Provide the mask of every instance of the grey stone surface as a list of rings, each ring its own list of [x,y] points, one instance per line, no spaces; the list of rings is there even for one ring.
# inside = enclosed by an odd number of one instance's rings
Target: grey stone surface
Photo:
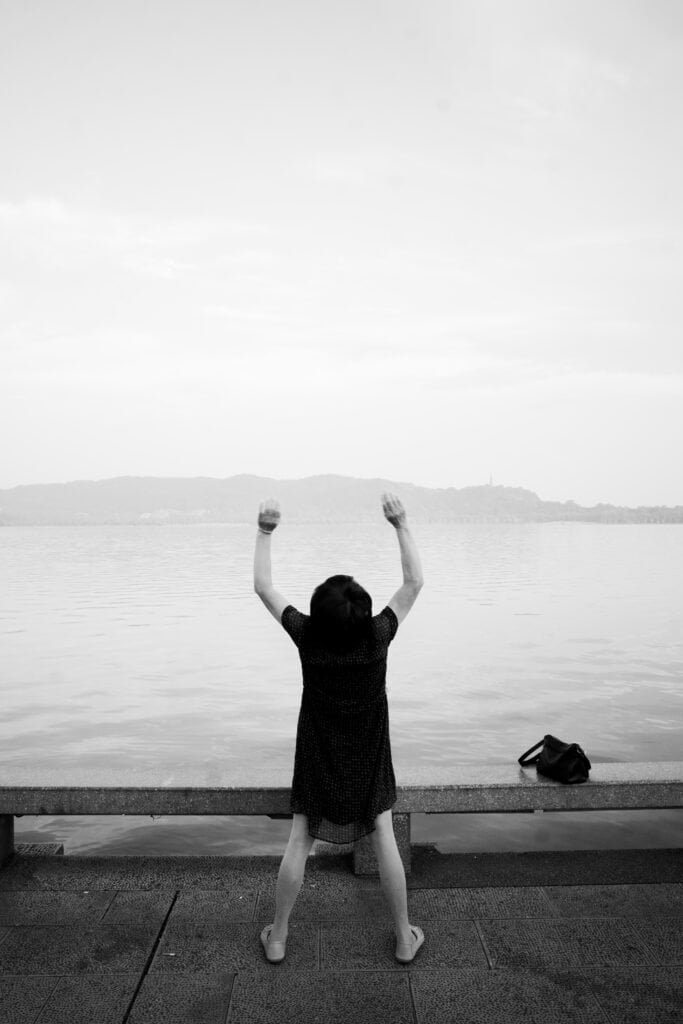
[[[631,919],[630,924],[640,940],[644,943],[651,952],[658,964],[665,965],[683,965],[683,917],[673,918],[651,919],[647,920]]]
[[[487,889],[478,887],[465,890],[471,909],[471,916],[478,919],[493,918],[534,918],[548,916],[550,907],[542,887],[499,887]]]
[[[213,973],[278,969],[282,971],[316,970],[318,966],[318,929],[316,925],[290,921],[286,961],[275,966],[266,961],[259,937],[264,924],[228,922],[221,924],[210,922],[205,924],[169,923],[157,950],[151,969],[152,973]]]
[[[77,762],[65,763],[50,768],[49,774],[42,768],[25,764],[3,765],[3,784],[0,791],[23,789],[44,791],[76,789],[95,792],[122,789],[137,791],[158,790],[167,792],[202,791],[243,791],[281,788],[282,773],[267,763],[245,767],[241,772],[239,766],[231,765],[228,771],[217,764],[196,765],[183,768],[182,774],[171,772],[165,767],[146,766],[144,770],[122,764],[99,766],[89,772],[87,788],[83,786],[82,771]],[[431,787],[438,790],[460,785],[483,789],[495,786],[539,785],[552,786],[553,782],[538,776],[534,768],[522,769],[516,761],[497,764],[463,764],[447,771],[436,765],[402,770],[400,782],[406,789]],[[594,763],[590,782],[580,786],[561,787],[565,789],[584,789],[592,783],[613,782],[624,784],[650,783],[660,781],[683,782],[682,761],[666,762]],[[289,807],[282,811],[271,812],[289,814]]]
[[[81,975],[61,977],[34,1024],[99,1024],[121,1024],[138,982],[138,974],[112,975]]]
[[[627,970],[585,971],[586,982],[604,1009],[612,1024],[680,1024],[683,1014],[683,972],[676,968],[633,968]]]
[[[146,925],[102,926],[95,930],[82,930],[78,928],[32,927],[17,927],[0,946],[0,975],[11,974],[72,974],[105,972],[128,973],[142,970],[151,951],[157,932]]]
[[[26,976],[5,976],[0,978],[0,1021],[4,1024],[33,1024],[37,1016],[57,984],[59,979],[55,977]]]
[[[408,882],[409,888],[533,886],[680,882],[683,877],[683,849],[554,851],[549,852],[452,854],[441,854],[432,846],[413,846],[412,855],[413,870]]]
[[[255,785],[235,786],[231,785],[210,787],[179,785],[155,786],[124,785],[118,777],[109,785],[84,786],[81,780],[70,785],[62,785],[52,780],[36,786],[11,786],[3,767],[3,779],[0,785],[0,814],[49,815],[181,815],[278,815],[289,811],[290,787],[280,785],[259,787]]]
[[[683,807],[683,762],[647,764],[594,764],[589,782],[579,785],[565,785],[537,775],[535,770],[509,766],[460,766],[449,782],[442,784],[408,782],[404,776],[395,807],[396,813],[422,812],[437,813],[515,812],[537,810],[598,810],[638,808]]]
[[[205,975],[201,974],[189,976],[147,975],[134,1003],[128,1024],[205,1024],[224,1024],[231,997],[234,975],[230,973]]]
[[[54,924],[63,926],[77,924],[84,927],[97,925],[114,897],[114,893],[105,891],[83,892],[37,892],[0,892],[0,925],[41,925]]]
[[[551,906],[559,916],[641,916],[648,917],[673,916],[683,914],[683,883],[662,883],[654,884],[562,886],[548,886],[545,890]]]
[[[526,855],[498,855],[493,859],[459,855],[433,856],[418,849],[409,886],[409,916],[425,930],[426,944],[410,966],[395,962],[393,927],[376,879],[352,874],[349,857],[310,857],[301,897],[292,917],[287,960],[278,966],[266,962],[259,940],[260,930],[271,920],[279,858],[142,858],[20,857],[0,874],[0,911],[9,922],[0,928],[0,996],[12,992],[12,1024],[110,1023],[121,1021],[139,980],[143,980],[130,1019],[135,1024],[225,1020],[255,1022],[296,1020],[397,1022],[456,1021],[460,1024],[524,1020],[618,1024],[673,1024],[681,995],[681,851],[610,851],[605,859],[596,851],[535,858],[531,870]],[[556,884],[575,876],[576,862],[600,884]],[[633,871],[650,873],[648,883],[621,880]],[[159,937],[149,975],[141,978]],[[510,884],[521,876],[527,883],[541,879],[543,884]],[[667,880],[656,884],[651,877],[669,873]],[[411,985],[418,1017],[412,1019]],[[605,876],[622,884],[605,885]]]
[[[502,887],[491,889],[477,888],[465,889],[413,889],[409,891],[408,903],[411,914],[417,921],[421,915],[427,918],[464,919],[511,917],[546,917],[552,912],[548,901],[541,887]]]
[[[156,928],[160,928],[172,904],[175,893],[171,891],[143,891],[137,892],[123,891],[115,894],[103,918],[103,922],[107,925],[121,925],[134,924],[142,922]]]
[[[228,889],[235,884],[243,885],[249,882],[258,888],[266,881],[276,878],[280,861],[279,857],[146,857],[142,856],[98,857],[67,856],[63,857],[15,857],[12,863],[0,873],[0,891],[11,891],[40,888],[69,891],[86,889],[129,890],[159,889],[164,890],[196,889],[211,890]],[[311,871],[315,870],[315,858],[311,858]]]
[[[0,814],[152,814],[167,815],[208,814],[217,815],[288,814],[290,791],[272,768],[250,769],[249,778],[239,779],[233,771],[229,778],[216,770],[197,771],[183,778],[148,769],[144,778],[118,765],[115,772],[101,769],[90,776],[88,786],[83,786],[77,767],[67,766],[51,771],[49,777],[24,766],[4,766],[0,794]],[[588,783],[566,786],[538,775],[534,769],[522,769],[515,763],[496,765],[463,765],[445,775],[441,769],[417,769],[403,774],[394,811],[398,814],[416,812],[448,813],[548,809],[597,809],[683,807],[683,762],[594,764]]]
[[[472,918],[471,905],[466,889],[422,889],[408,891],[408,908],[411,921],[420,922],[427,920],[467,920]]]
[[[384,918],[388,916],[388,908],[377,883],[374,890],[362,889],[355,890],[326,881],[314,888],[310,887],[301,892],[296,902],[292,917],[293,920],[319,921],[317,922],[371,918]],[[275,908],[274,894],[260,896],[256,913],[256,918],[264,923],[272,922]]]
[[[568,851],[564,852],[477,854],[441,854],[430,846],[416,846],[412,852],[413,871],[408,880],[408,888],[487,888],[517,886],[648,883],[679,883],[683,877],[683,850]],[[232,890],[235,886],[257,890],[275,884],[280,857],[81,857],[17,857],[0,872],[0,891],[47,889],[66,891],[168,889]],[[309,857],[306,869],[306,883],[333,880],[354,890],[360,887],[376,889],[376,877],[354,876],[348,857]]]
[[[293,974],[284,976],[274,971],[268,975],[241,973],[235,980],[228,1024],[343,1024],[414,1024],[414,1020],[407,975],[403,972],[375,973],[371,971],[338,973],[326,972],[324,977],[308,974]]]
[[[394,955],[396,941],[392,924],[368,924],[357,922],[353,924],[321,925],[321,965],[324,970],[404,970],[408,967],[412,970],[475,967],[487,969],[487,962],[480,940],[473,923],[468,921],[434,921],[424,927],[425,943],[416,958],[409,966],[399,964]],[[413,924],[423,925],[420,921],[413,920]]]
[[[537,969],[541,967],[567,967],[653,965],[658,962],[644,940],[634,930],[627,919],[612,918],[608,920],[592,919],[533,920],[529,919],[509,920],[481,920],[479,924],[493,967],[518,967],[524,969]]]
[[[418,1024],[525,1024],[547,1021],[557,1024],[611,1024],[586,980],[575,974],[549,971],[477,971],[465,970],[456,972],[432,971],[415,972],[411,979]]]
[[[342,857],[336,858],[330,857],[314,858],[309,858],[306,869],[306,884],[322,884],[334,880],[335,884],[344,885],[355,891],[362,889],[373,891],[377,890],[378,881],[377,877],[371,877],[354,874],[352,857]]]
[[[174,926],[180,922],[199,923],[236,921],[237,922],[251,922],[254,918],[258,897],[258,893],[248,889],[240,891],[231,887],[230,891],[221,890],[213,891],[196,890],[180,892],[173,908],[169,926]]]
[[[159,789],[168,791],[189,789],[202,790],[216,790],[281,788],[283,772],[266,762],[241,767],[232,763],[228,769],[218,761],[184,765],[181,772],[171,770],[164,764],[148,764],[143,767],[136,764],[126,764],[123,759],[112,760],[111,764],[101,764],[88,769],[88,785],[84,787],[83,770],[78,760],[63,759],[59,764],[51,765],[49,770],[29,763],[3,765],[3,787],[10,788],[109,790],[121,788],[135,790]]]

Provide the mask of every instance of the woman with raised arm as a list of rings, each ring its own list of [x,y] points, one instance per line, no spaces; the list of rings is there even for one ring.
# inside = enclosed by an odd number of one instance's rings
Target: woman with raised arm
[[[316,838],[339,844],[355,841],[370,833],[378,863],[381,885],[392,914],[396,935],[396,959],[410,963],[425,940],[422,931],[408,920],[405,873],[394,835],[391,809],[396,800],[385,684],[387,651],[400,623],[409,612],[423,584],[420,558],[401,501],[391,493],[382,495],[383,514],[397,532],[404,581],[384,609],[373,617],[371,596],[350,576],[334,575],[317,587],[311,598],[309,616],[301,613],[273,588],[271,569],[271,535],[281,519],[278,503],[269,499],[260,505],[254,564],[254,589],[297,646],[302,667],[303,689],[298,723],[291,797],[292,829],[278,875],[275,920],[262,931],[261,938],[267,960],[280,963],[285,957],[289,917],[303,882],[306,859]]]

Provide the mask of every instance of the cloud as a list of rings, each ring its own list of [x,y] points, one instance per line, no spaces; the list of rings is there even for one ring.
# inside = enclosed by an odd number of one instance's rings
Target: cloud
[[[205,305],[202,311],[206,317],[223,320],[247,323],[283,324],[284,318],[275,314],[267,312],[259,308],[237,308],[218,303]]]
[[[551,253],[575,250],[591,250],[632,249],[640,255],[649,255],[665,253],[672,254],[681,246],[682,232],[669,223],[623,223],[619,227],[609,226],[602,226],[569,233],[556,232],[553,237],[540,239],[528,244],[529,252]]]
[[[254,263],[253,239],[268,235],[269,229],[265,224],[204,218],[163,221],[144,216],[116,214],[106,210],[77,208],[54,197],[36,197],[13,203],[0,201],[0,230],[14,248],[40,265],[76,270],[92,266],[93,261],[112,264],[135,275],[172,280],[185,276],[194,271],[202,257],[202,249],[221,242],[227,244],[236,263],[241,257],[247,266]]]
[[[547,54],[547,64],[549,84],[557,99],[571,105],[578,101],[590,99],[595,100],[598,95],[607,92],[621,92],[628,87],[632,76],[630,69],[604,57],[574,48],[564,47],[551,47]]]
[[[174,280],[186,276],[190,273],[199,269],[197,264],[179,261],[166,256],[158,255],[152,252],[142,252],[127,253],[121,260],[121,266],[133,273],[162,280]]]
[[[475,389],[484,394],[510,394],[518,401],[528,400],[554,404],[563,403],[573,403],[580,409],[583,402],[594,400],[604,401],[606,414],[609,408],[609,403],[619,399],[654,400],[672,397],[683,399],[683,373],[651,373],[636,371],[619,371],[598,370],[577,371],[569,367],[543,365],[538,363],[525,366],[508,366],[503,373],[483,374],[475,384]]]
[[[73,215],[68,213],[64,204],[54,198],[32,198],[19,203],[0,202],[0,223],[23,226],[42,223],[64,225],[73,222]]]
[[[452,163],[433,154],[428,156],[421,153],[389,146],[366,146],[365,148],[316,150],[301,158],[293,164],[294,172],[308,180],[325,185],[341,185],[355,188],[381,186],[400,187],[410,179],[415,177],[422,181],[439,176],[450,180],[454,174]]]

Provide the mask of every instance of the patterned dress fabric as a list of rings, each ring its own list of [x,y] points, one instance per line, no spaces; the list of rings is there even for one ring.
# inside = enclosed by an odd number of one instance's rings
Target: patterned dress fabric
[[[398,628],[398,619],[389,606],[372,619],[367,635],[348,651],[332,651],[317,642],[310,627],[310,618],[289,604],[282,613],[282,624],[298,648],[302,667],[303,689],[298,723],[290,810],[307,815],[309,833],[316,838],[338,844],[353,842],[373,831],[375,816],[392,807],[396,799],[395,779],[390,746],[388,708],[385,685],[388,648]]]

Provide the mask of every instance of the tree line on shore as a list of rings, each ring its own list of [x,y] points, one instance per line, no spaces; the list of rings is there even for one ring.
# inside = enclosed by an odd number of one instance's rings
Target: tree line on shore
[[[396,492],[403,499],[414,522],[539,522],[683,523],[683,506],[646,506],[631,508],[602,503],[587,508],[572,501],[545,501],[529,489],[488,484],[461,488],[430,488],[382,479],[362,479],[333,475],[314,476],[299,480],[282,480],[241,474],[224,479],[203,477],[189,478],[122,477],[105,480],[22,486],[0,491],[0,525],[153,525],[181,523],[248,523],[254,521],[259,502],[266,497],[279,498],[285,520],[293,523],[310,522],[367,522],[378,518],[379,496],[384,491]]]

